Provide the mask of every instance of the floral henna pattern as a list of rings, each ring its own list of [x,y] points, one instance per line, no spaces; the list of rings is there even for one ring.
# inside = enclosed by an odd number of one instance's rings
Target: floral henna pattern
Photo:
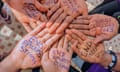
[[[71,16],[74,17],[79,16],[80,12],[79,9],[80,7],[78,3],[77,2],[79,1],[73,0],[61,0],[60,3],[61,1],[61,5],[65,12]]]
[[[31,51],[35,52],[35,53],[38,57],[41,56],[43,49],[43,45],[37,38],[33,36],[34,37],[28,38],[30,39],[25,40],[22,42],[22,46],[20,47],[20,51],[28,55],[31,59],[34,65],[36,62],[35,58]]]
[[[29,17],[34,18],[38,20],[41,19],[41,16],[40,17],[39,14],[42,15],[40,14],[40,10],[39,12],[33,3],[24,3],[23,8],[25,12]]]
[[[56,66],[66,70],[69,70],[70,58],[68,58],[70,57],[66,58],[66,54],[67,56],[66,52],[65,52],[61,50],[56,50],[58,49],[52,51],[52,55],[53,53],[52,58],[53,60],[55,65],[58,65]]]

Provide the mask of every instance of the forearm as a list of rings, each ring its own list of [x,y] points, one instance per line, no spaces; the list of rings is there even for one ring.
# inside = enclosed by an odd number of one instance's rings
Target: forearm
[[[100,64],[105,67],[106,67],[112,62],[112,58],[110,54],[106,53],[106,57],[105,55],[104,58],[102,62]],[[116,53],[117,57],[117,63],[116,66],[112,69],[115,71],[120,71],[120,53]]]
[[[0,72],[16,72],[20,69],[19,68],[16,63],[16,61],[12,60],[14,59],[10,57],[12,56],[9,56],[3,60],[0,64]]]

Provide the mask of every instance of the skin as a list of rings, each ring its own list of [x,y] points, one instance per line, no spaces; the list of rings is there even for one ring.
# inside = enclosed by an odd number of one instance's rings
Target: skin
[[[87,8],[87,5],[86,5],[85,0],[60,0],[60,3],[61,5],[60,6],[62,6],[65,11],[66,12],[70,15],[72,15],[74,18],[76,15],[79,15],[76,12],[80,12],[81,15],[88,15],[88,8]],[[57,5],[53,7],[53,8],[50,10],[50,12],[48,12],[48,14],[47,14],[48,16],[52,16],[52,14],[57,10],[59,9],[59,6]],[[71,5],[69,2],[73,2]],[[78,7],[79,9],[77,9]],[[74,8],[73,8],[74,5]],[[74,1],[74,2],[73,1]],[[67,5],[66,5],[67,4]],[[72,6],[72,7],[71,6]]]
[[[70,29],[74,29],[83,30],[89,30],[89,26],[87,25],[89,25],[89,21],[90,17],[88,16],[78,16],[77,18],[73,20],[69,26]]]
[[[96,37],[94,41],[95,44],[99,44],[97,43],[101,42],[105,40],[108,40],[115,36],[118,32],[119,25],[117,21],[117,20],[112,17],[104,15],[98,14],[93,14],[95,15],[91,15],[87,17],[86,18],[82,17],[79,19],[75,21],[74,22],[74,23],[69,26],[70,28],[79,29],[79,31],[80,31],[87,35]],[[80,23],[81,20],[83,23]]]
[[[107,67],[112,61],[112,56],[106,52],[104,47],[103,43],[98,43],[100,44],[95,45],[92,39],[87,38],[89,37],[85,37],[85,35],[81,32],[79,30],[73,29],[72,30],[68,30],[66,31],[67,35],[67,39],[73,44],[72,47],[73,51],[81,58],[86,61],[92,63],[97,63],[103,66],[103,67]],[[116,66],[111,70],[116,71],[120,71],[120,67],[119,69],[120,64],[120,60],[119,56],[120,58],[120,53],[116,53],[117,57],[117,62]]]
[[[11,1],[6,1],[11,8],[12,11],[16,17],[22,24],[28,32],[30,32],[36,27],[42,23],[40,22],[44,22],[47,21],[47,17],[43,14],[42,13],[42,12],[46,12],[47,11],[46,7],[45,7],[36,0],[19,0],[21,1],[15,0],[9,0]],[[28,10],[30,9],[27,7],[32,7],[32,10]],[[30,6],[30,5],[27,4],[31,4],[29,3],[34,4]],[[32,11],[33,10],[35,11]]]
[[[66,37],[62,37],[59,41],[54,44],[49,52],[46,52],[43,56],[41,64],[42,62],[42,66],[45,72],[68,72],[71,60],[72,55],[72,51],[70,48],[68,51],[67,47],[68,49],[68,41]]]
[[[7,59],[3,61],[0,65],[1,67],[0,71],[3,72],[8,72],[10,70],[10,72],[14,72],[15,70],[24,69],[33,68],[37,67],[41,65],[41,60],[43,53],[51,47],[53,43],[57,41],[61,36],[61,34],[58,34],[48,35],[48,33],[45,33],[43,32],[45,28],[45,24],[43,24],[39,26],[34,30],[25,36],[17,45],[12,52],[8,57],[9,58],[5,58]],[[14,65],[15,64],[16,69],[15,67],[15,69],[10,67],[10,69],[9,66],[12,65],[12,61]],[[6,64],[6,60],[7,62],[10,58],[12,60],[11,63]],[[8,67],[9,69],[5,70],[7,69],[4,69]],[[5,66],[4,64],[5,62]]]
[[[53,7],[55,5],[57,5],[55,4],[59,1],[57,0],[38,0],[40,3],[41,4],[49,9]]]
[[[19,1],[11,0],[13,1],[8,1],[8,3],[12,8],[13,13],[15,14],[18,19],[23,25],[28,32],[29,32],[39,25],[40,24],[42,23],[40,22],[44,22],[48,20],[46,19],[49,18],[52,14],[52,13],[56,11],[57,10],[59,10],[59,7],[60,5],[65,12],[64,15],[65,16],[67,17],[65,18],[67,19],[63,22],[66,24],[62,25],[58,24],[56,26],[56,23],[50,28],[50,33],[51,33],[57,28],[58,28],[59,25],[60,27],[56,32],[59,33],[64,31],[64,27],[65,29],[68,25],[72,20],[72,19],[80,14],[85,13],[87,14],[87,7],[84,1],[80,0],[82,1],[79,2],[83,4],[82,7],[84,6],[86,8],[86,12],[83,11],[83,8],[79,8],[81,4],[78,3],[78,0],[76,1],[70,0],[70,2],[69,2],[66,0],[67,2],[67,4],[64,3],[64,0],[63,1],[51,0],[53,1],[49,0],[42,1],[32,0],[26,0],[18,2]],[[35,15],[37,16],[32,16],[32,18],[28,16],[27,16],[25,12],[23,12],[22,6],[24,6],[23,3],[32,3],[36,6],[34,7],[40,11],[36,13],[39,13],[37,14]],[[51,24],[55,18],[55,14],[49,21],[48,26],[49,28],[51,25]],[[58,20],[56,22],[62,22],[60,21],[64,19],[63,15],[61,20],[60,18],[62,16],[60,16]],[[46,17],[45,15],[40,12],[45,12],[48,11],[47,16],[47,18]],[[30,12],[32,11],[27,11],[31,14],[30,15],[32,14]],[[19,5],[19,7],[16,7],[16,5]],[[74,3],[69,3],[71,2],[76,2]],[[67,14],[71,16],[67,16],[65,15],[68,15]],[[15,3],[14,5],[11,3]],[[26,8],[27,10],[29,9],[27,8]],[[51,19],[53,18],[54,16],[54,19]],[[54,27],[55,25],[55,28],[52,27]],[[67,5],[67,9],[66,7]],[[51,10],[48,10],[49,9]],[[19,11],[21,12],[18,12]]]
[[[72,22],[73,19],[81,14],[82,14],[82,10],[79,10],[83,8],[79,8],[81,4],[80,5],[81,2],[84,3],[83,7],[84,5],[85,7],[85,4],[84,1],[80,0],[74,0],[76,1],[71,0],[67,1],[69,0],[60,0],[60,7],[59,9],[57,5],[57,8],[52,9],[53,11],[51,12],[56,11],[52,16],[51,18],[47,24],[48,29],[49,27],[49,32],[52,33],[54,33],[55,30],[57,34],[58,33],[64,32],[64,31],[68,26],[70,22]],[[50,14],[47,15],[51,16]],[[64,22],[61,22],[62,21]],[[56,23],[53,23],[54,22]]]
[[[77,53],[78,56],[84,60],[91,63],[101,63],[101,60],[104,59],[105,52],[104,45],[101,43],[96,46],[93,42],[93,40],[86,37],[85,36],[84,34],[77,30],[73,29],[72,30],[68,30],[66,31],[68,35],[67,34],[67,38],[73,43],[72,49],[73,47],[74,52]],[[83,38],[84,35],[85,38]]]
[[[65,68],[65,69],[57,64],[54,63],[57,61],[58,61],[58,63],[65,65],[67,67],[69,67],[72,54],[72,50],[70,48],[68,51],[68,44],[69,46],[68,41],[70,40],[73,45],[72,44],[73,51],[77,53],[81,58],[89,62],[98,63],[105,67],[106,67],[111,63],[112,59],[111,60],[111,55],[110,55],[104,51],[104,45],[103,47],[102,43],[94,47],[94,45],[91,45],[90,48],[91,49],[88,49],[87,53],[91,53],[92,51],[90,50],[94,50],[96,47],[97,51],[93,54],[88,56],[82,56],[84,55],[80,53],[84,52],[85,54],[86,50],[85,52],[85,47],[89,47],[87,46],[88,42],[92,42],[93,40],[88,39],[85,35],[80,32],[76,30],[69,30],[67,31],[66,31],[68,35],[65,36],[65,38],[63,37],[58,41],[54,41],[57,42],[52,45],[52,49],[51,50],[44,53],[43,52],[42,63],[41,61],[42,65],[42,66],[45,72],[60,72],[58,71],[62,72],[65,71],[63,72],[68,72],[68,69]],[[15,48],[9,56],[3,60],[0,64],[0,72],[8,72],[8,71],[12,72],[16,72],[21,69],[29,68],[33,68],[38,66],[41,65],[40,62],[40,57],[41,59],[40,55],[38,55],[36,51],[32,49],[29,49],[29,47],[25,47],[29,50],[27,51],[30,51],[37,61],[35,64],[33,64],[30,57],[25,53],[21,52],[21,43],[22,43],[26,40],[28,40],[31,36],[35,35],[44,28],[44,25],[41,26],[37,28],[22,39]],[[119,57],[118,58],[117,64],[113,69],[113,70],[118,71],[120,71],[120,67],[119,69],[120,63],[120,57],[119,59],[120,54],[118,53],[115,54]],[[61,59],[67,59],[67,62],[61,63],[59,60],[59,58]],[[54,56],[57,56],[58,58],[58,59],[55,59]],[[88,45],[92,44],[94,44],[95,43],[91,43]],[[77,39],[79,41],[76,41],[76,37]],[[80,45],[80,46],[77,45],[81,44]],[[101,53],[99,54],[98,54],[99,52]],[[42,41],[40,44],[41,45]],[[71,34],[72,32],[72,36]],[[103,51],[101,52],[99,51]],[[44,45],[43,46],[44,48]]]
[[[87,7],[87,6],[84,0],[60,0],[61,5],[65,12],[71,16],[74,17],[78,16],[79,14],[83,15],[87,15],[88,14]]]
[[[47,22],[49,17],[45,15],[45,12],[50,12],[51,8],[55,6],[57,3],[58,5],[58,0],[46,0],[42,1],[36,0],[22,0],[18,2],[17,0],[10,0],[12,1],[6,0],[9,5],[10,5],[11,9],[12,10],[14,14],[17,18],[23,25],[27,31],[28,32],[30,32],[43,22]],[[34,4],[35,8],[34,8],[36,11],[36,13],[34,13],[35,11],[34,12],[30,10],[27,12],[31,13],[28,15],[36,14],[36,15],[31,17],[27,15],[25,11],[27,9],[28,11],[28,8],[26,8],[24,7],[25,9],[24,11],[23,7],[24,6],[26,5],[22,5],[25,3],[30,3]],[[14,5],[11,3],[16,3]],[[17,7],[15,6],[18,5]]]

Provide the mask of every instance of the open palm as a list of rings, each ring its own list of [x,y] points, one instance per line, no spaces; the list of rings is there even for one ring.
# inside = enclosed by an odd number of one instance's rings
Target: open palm
[[[20,22],[25,28],[29,33],[31,31],[39,25],[42,23],[40,22],[44,22],[48,20],[47,19],[45,15],[43,14],[42,13],[42,12],[46,12],[47,11],[46,7],[45,7],[36,0],[11,0],[7,2],[11,9],[14,14],[18,20],[19,22],[20,20]]]
[[[59,42],[54,45],[53,46],[51,50],[43,55],[42,61],[42,65],[45,72],[68,72],[71,60],[72,52],[72,51],[70,48],[68,51],[67,47],[68,49],[68,40],[65,38],[66,39],[62,38],[61,38]]]

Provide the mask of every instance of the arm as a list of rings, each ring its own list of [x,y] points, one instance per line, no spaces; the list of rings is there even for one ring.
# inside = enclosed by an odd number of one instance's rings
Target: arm
[[[78,56],[82,59],[88,62],[93,63],[97,63],[105,67],[108,67],[109,63],[110,65],[112,61],[112,55],[106,52],[105,53],[105,49],[103,43],[96,45],[92,42],[95,40],[91,40],[86,37],[85,36],[84,34],[77,30],[73,29],[72,30],[68,30],[66,31],[68,35],[67,36],[68,39],[71,40],[71,41],[73,45],[72,48],[73,46],[73,50],[76,54],[77,53]],[[120,53],[116,53],[117,57],[117,64],[116,65],[113,69],[113,70],[118,71],[120,71],[120,67],[119,69],[120,65],[120,57],[119,59]],[[77,39],[77,42],[79,43],[75,44],[74,44]],[[72,40],[75,40],[73,43]]]
[[[0,64],[0,72],[16,72],[20,69],[16,61],[10,56],[9,56],[3,60]]]
[[[103,62],[102,60],[100,64],[105,67],[106,67],[111,63],[112,59],[111,55],[107,53],[104,55],[104,57]],[[118,61],[117,59],[117,64],[116,65],[113,69],[113,70],[118,71],[120,71],[120,67],[119,69],[120,65],[120,53],[116,53],[117,57]]]

